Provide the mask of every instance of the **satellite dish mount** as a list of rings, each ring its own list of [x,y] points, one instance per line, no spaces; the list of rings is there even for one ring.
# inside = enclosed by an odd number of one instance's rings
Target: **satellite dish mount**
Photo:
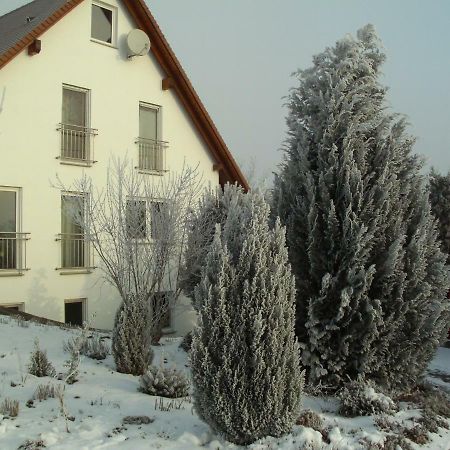
[[[139,29],[134,29],[130,31],[126,39],[127,51],[127,55],[129,59],[138,56],[144,56],[149,52],[150,48],[150,40],[147,34],[143,31]]]

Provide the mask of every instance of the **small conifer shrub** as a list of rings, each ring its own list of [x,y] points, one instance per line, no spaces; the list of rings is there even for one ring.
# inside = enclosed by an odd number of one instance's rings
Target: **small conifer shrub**
[[[365,416],[376,414],[394,414],[398,409],[394,401],[389,397],[380,392],[376,392],[373,384],[362,380],[357,380],[346,383],[340,392],[339,396],[341,401],[340,412],[343,415],[348,417]]]
[[[186,397],[189,393],[189,382],[185,375],[175,368],[168,368],[152,366],[140,377],[140,391],[149,395],[173,398]]]
[[[36,339],[34,343],[34,350],[31,355],[29,364],[28,365],[28,372],[33,375],[39,377],[43,377],[47,376],[51,377],[55,376],[55,370],[53,366],[47,357],[46,351],[40,349],[38,339]]]
[[[150,311],[147,302],[138,295],[130,295],[126,302],[123,302],[116,314],[113,332],[112,343],[112,352],[116,366],[118,372],[136,375],[143,375],[153,360],[153,351],[151,347],[151,324]]]

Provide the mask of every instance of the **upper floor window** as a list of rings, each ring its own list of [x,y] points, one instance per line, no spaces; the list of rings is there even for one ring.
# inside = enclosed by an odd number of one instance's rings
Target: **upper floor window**
[[[98,2],[94,2],[92,5],[91,28],[91,38],[97,41],[113,45],[115,45],[115,40],[116,28],[115,24],[116,20],[116,10],[114,7]]]
[[[144,103],[140,103],[139,108],[139,135],[138,139],[139,149],[139,169],[145,171],[164,173],[166,166],[166,154],[167,142],[161,141],[161,107],[154,105]]]
[[[62,115],[60,127],[61,135],[61,151],[60,158],[66,161],[91,163],[93,154],[93,144],[92,137],[96,134],[96,130],[90,128],[90,92],[88,89],[67,85],[63,85],[62,100]]]

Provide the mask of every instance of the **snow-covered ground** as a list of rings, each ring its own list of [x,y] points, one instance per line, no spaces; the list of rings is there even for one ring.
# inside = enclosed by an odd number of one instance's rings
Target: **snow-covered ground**
[[[207,425],[196,416],[190,399],[173,402],[170,411],[161,411],[156,402],[157,398],[138,392],[139,378],[115,372],[111,356],[101,362],[85,358],[81,361],[79,381],[66,387],[65,394],[66,409],[71,420],[68,421],[69,433],[66,432],[66,423],[61,414],[58,400],[53,398],[41,402],[35,401],[31,408],[25,405],[32,398],[38,384],[58,384],[63,383],[52,378],[38,378],[27,374],[27,366],[35,338],[39,339],[40,347],[46,351],[57,372],[63,372],[68,355],[63,350],[63,342],[79,334],[79,330],[70,330],[30,323],[23,326],[13,318],[0,316],[0,404],[6,398],[19,401],[20,407],[18,418],[7,418],[0,415],[0,450],[17,449],[27,441],[40,441],[48,449],[118,449],[123,450],[156,449],[212,449],[239,448],[211,434]],[[303,407],[320,413],[328,430],[329,443],[323,443],[321,433],[310,428],[295,425],[293,433],[280,439],[267,438],[250,445],[249,449],[275,449],[290,450],[306,448],[315,449],[357,449],[368,448],[362,441],[382,443],[384,434],[375,426],[373,417],[344,418],[336,414],[337,402],[332,399],[305,397]],[[177,367],[189,374],[187,353],[178,348],[180,340],[166,338],[156,347],[154,364]],[[450,348],[440,348],[430,368],[430,380],[450,390]],[[440,428],[438,434],[431,434],[432,441],[423,447],[412,443],[412,447],[433,450],[450,450],[450,431]],[[124,416],[148,416],[155,421],[145,425],[123,425]],[[407,423],[419,415],[419,411],[405,408],[396,413],[395,419]],[[164,399],[164,405],[170,407],[170,399]]]

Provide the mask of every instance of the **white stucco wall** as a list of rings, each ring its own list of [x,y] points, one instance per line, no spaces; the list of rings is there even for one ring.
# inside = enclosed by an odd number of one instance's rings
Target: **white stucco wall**
[[[105,182],[106,169],[111,155],[127,155],[137,161],[138,148],[134,142],[139,133],[139,101],[156,104],[162,107],[162,139],[169,142],[167,165],[170,171],[180,170],[184,160],[191,166],[198,165],[205,184],[218,185],[218,175],[212,168],[214,162],[207,148],[173,92],[161,90],[163,74],[152,55],[127,60],[123,41],[134,24],[119,0],[107,0],[108,4],[118,7],[118,49],[90,41],[91,1],[86,0],[41,36],[42,50],[40,54],[31,57],[24,51],[0,71],[0,98],[4,91],[3,111],[0,115],[0,186],[21,187],[21,231],[31,233],[27,246],[27,265],[31,269],[22,276],[10,277],[0,276],[0,304],[24,303],[26,312],[64,321],[64,299],[87,298],[87,315],[97,314],[94,325],[100,328],[110,328],[118,305],[118,296],[110,286],[101,281],[99,269],[90,274],[61,275],[55,268],[60,264],[60,243],[55,240],[57,234],[61,232],[61,191],[51,186],[58,175],[66,186],[85,172],[100,186]],[[91,89],[91,126],[100,130],[95,139],[95,159],[99,162],[87,168],[60,164],[59,155],[60,136],[56,128],[61,119],[62,91],[63,83]],[[186,312],[187,299],[173,315],[173,326],[180,335],[190,328],[194,315]]]

